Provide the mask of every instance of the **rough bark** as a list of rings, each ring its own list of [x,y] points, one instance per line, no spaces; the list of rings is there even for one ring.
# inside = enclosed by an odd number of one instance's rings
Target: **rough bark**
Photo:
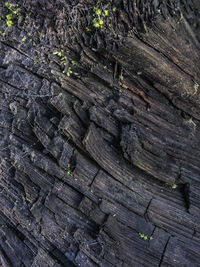
[[[42,1],[20,0],[0,3],[0,127],[0,266],[106,266],[200,266],[200,166],[199,162],[200,150],[200,63],[200,22],[199,18],[200,8],[198,0],[166,1],[92,1]],[[96,27],[94,23],[101,19],[103,20],[102,27]]]

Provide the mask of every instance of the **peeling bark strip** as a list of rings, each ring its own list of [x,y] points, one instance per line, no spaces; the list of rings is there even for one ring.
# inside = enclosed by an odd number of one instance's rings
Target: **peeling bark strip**
[[[41,266],[122,267],[189,266],[199,266],[200,236],[200,96],[199,90],[200,80],[200,7],[199,0],[152,0],[121,0],[103,1],[85,0],[69,1],[10,0],[0,2],[0,188],[0,266]]]

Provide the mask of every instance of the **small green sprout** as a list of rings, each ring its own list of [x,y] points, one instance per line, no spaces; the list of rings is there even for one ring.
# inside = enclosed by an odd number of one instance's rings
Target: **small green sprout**
[[[102,11],[99,7],[95,7],[93,10],[94,14],[93,13],[94,18],[92,22],[93,26],[98,29],[99,28],[103,28],[104,22],[102,18],[103,15],[103,17],[108,16],[109,13],[108,10],[106,10],[102,12]]]
[[[6,22],[7,26],[11,28],[12,26],[13,28],[13,21],[9,20],[6,20]]]
[[[148,236],[144,235],[143,239],[146,240],[148,239]]]
[[[6,23],[8,27],[12,27],[13,25],[13,20],[12,22],[13,16],[12,14],[8,14],[6,17]]]
[[[140,72],[137,72],[138,77],[139,76],[142,75],[142,72],[138,71]]]
[[[172,187],[172,189],[176,189],[177,188],[177,184],[173,184]]]
[[[60,51],[54,51],[53,53],[54,55],[58,55],[60,58],[62,56],[62,52]]]
[[[148,236],[142,233],[139,233],[139,236],[146,241],[146,240],[150,239],[148,240],[152,240],[154,238],[152,236],[148,237]]]
[[[139,233],[139,235],[142,239],[146,238],[145,239],[148,237],[142,233]]]
[[[71,165],[69,164],[67,164],[67,174],[71,176],[72,176],[72,173],[70,169]]]
[[[123,81],[124,78],[122,74],[119,76],[119,80],[122,81]]]
[[[6,33],[0,30],[0,34],[1,36],[5,36],[6,34]]]
[[[77,62],[73,60],[71,60],[72,65],[75,65],[73,66],[77,65]]]
[[[67,170],[67,174],[71,176],[72,174],[70,170]]]
[[[99,19],[99,24],[101,25],[105,24],[104,23],[102,19]]]
[[[112,9],[114,13],[116,11],[116,7],[115,7]]]
[[[71,69],[71,67],[69,67],[67,73],[66,73],[68,77],[73,73]]]
[[[95,11],[96,15],[100,16],[102,13],[101,9],[95,9]]]
[[[5,2],[5,6],[9,8],[9,9],[13,7],[13,4],[8,2]]]
[[[109,16],[109,11],[108,10],[104,10],[103,15],[104,16]]]
[[[104,24],[103,20],[100,18],[96,18],[94,19],[93,20],[93,26],[96,28],[103,28],[103,24]]]
[[[97,22],[94,22],[93,26],[96,28],[99,28],[100,26],[101,25]]]
[[[24,37],[22,38],[22,42],[24,42],[28,39],[25,37]]]
[[[88,27],[86,27],[86,31],[89,32],[92,30]]]
[[[20,6],[17,4],[15,5],[11,3],[7,2],[6,1],[5,6],[11,11],[12,11],[13,14],[17,15],[18,14],[18,10],[15,9],[17,8]]]

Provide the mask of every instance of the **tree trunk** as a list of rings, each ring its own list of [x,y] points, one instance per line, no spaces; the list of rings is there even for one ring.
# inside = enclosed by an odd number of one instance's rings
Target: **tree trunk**
[[[198,0],[157,0],[149,1],[145,0],[81,1],[14,0],[9,2],[1,1],[0,6],[0,135],[0,266],[101,266],[105,267],[114,266],[199,266],[200,256],[200,96],[199,88],[200,75],[200,5]]]

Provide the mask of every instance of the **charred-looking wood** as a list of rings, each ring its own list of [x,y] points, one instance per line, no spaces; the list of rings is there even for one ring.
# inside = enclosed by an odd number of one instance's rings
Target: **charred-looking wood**
[[[185,200],[185,205],[188,212],[190,208],[190,185],[191,184],[188,183],[184,184],[182,190]]]
[[[200,169],[199,165],[200,147],[200,49],[200,6],[198,0],[114,0],[110,1],[82,0],[18,0],[2,0],[0,4],[0,183],[0,266],[29,266],[33,267],[54,266],[108,267],[115,266],[148,266],[199,266],[200,258]]]

